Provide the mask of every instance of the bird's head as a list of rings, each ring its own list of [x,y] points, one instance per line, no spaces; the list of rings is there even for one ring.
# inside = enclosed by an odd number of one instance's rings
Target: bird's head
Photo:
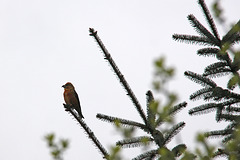
[[[68,82],[66,84],[62,86],[64,89],[74,89],[74,85],[73,87],[72,83]]]

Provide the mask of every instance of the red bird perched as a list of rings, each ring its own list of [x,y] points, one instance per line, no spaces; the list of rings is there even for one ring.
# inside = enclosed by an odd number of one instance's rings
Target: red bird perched
[[[73,108],[77,111],[80,118],[84,118],[81,111],[80,101],[79,100],[78,95],[75,90],[74,85],[73,87],[72,83],[68,82],[66,84],[62,86],[64,89],[64,94],[63,92],[64,99],[67,105],[68,105]]]

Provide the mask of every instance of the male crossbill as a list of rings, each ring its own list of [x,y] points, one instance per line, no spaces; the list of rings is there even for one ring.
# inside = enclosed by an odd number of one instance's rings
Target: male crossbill
[[[66,84],[62,86],[64,89],[64,94],[63,92],[64,99],[67,105],[68,105],[73,108],[77,111],[80,118],[84,118],[81,111],[80,101],[79,100],[78,95],[75,90],[74,85],[73,87],[72,83],[68,82]]]

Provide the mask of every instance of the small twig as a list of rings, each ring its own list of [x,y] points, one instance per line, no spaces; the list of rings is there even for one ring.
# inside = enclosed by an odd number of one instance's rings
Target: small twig
[[[73,116],[79,123],[85,131],[89,137],[100,151],[102,153],[103,157],[103,158],[108,159],[109,155],[106,150],[101,144],[94,134],[91,130],[83,120],[83,119],[78,117],[70,107],[69,109],[69,106],[65,104],[63,104],[66,111],[70,112]]]
[[[129,85],[120,71],[115,63],[107,49],[105,47],[101,40],[97,34],[97,31],[96,31],[92,28],[89,29],[90,35],[91,36],[93,36],[103,52],[105,57],[105,59],[107,59],[109,63],[118,77],[120,81],[120,82],[124,87],[127,92],[127,94],[131,99],[136,108],[139,113],[145,124],[148,124],[145,113],[144,113],[140,104],[130,87]]]

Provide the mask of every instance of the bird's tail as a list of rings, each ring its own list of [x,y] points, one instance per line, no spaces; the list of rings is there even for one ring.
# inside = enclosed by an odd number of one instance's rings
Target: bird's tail
[[[80,119],[84,118],[84,117],[81,112],[78,112],[79,118],[82,118]]]
[[[78,113],[79,118],[81,118],[81,119],[85,117],[82,115],[81,108],[76,108],[76,110]]]

